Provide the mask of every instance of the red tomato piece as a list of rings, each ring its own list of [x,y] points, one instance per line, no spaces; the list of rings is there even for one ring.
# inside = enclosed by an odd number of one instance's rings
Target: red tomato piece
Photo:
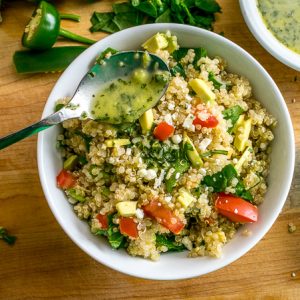
[[[137,224],[135,223],[133,218],[127,217],[120,217],[119,223],[120,229],[121,234],[124,234],[129,236],[130,237],[136,238],[138,237],[138,233]]]
[[[156,200],[152,200],[150,203],[142,207],[144,211],[149,217],[153,218],[159,223],[168,229],[173,233],[175,234],[179,234],[184,227],[185,226],[183,222],[168,208],[164,207],[160,202]]]
[[[66,189],[74,187],[76,183],[76,180],[72,173],[63,169],[57,176],[57,185],[59,188]]]
[[[234,222],[245,223],[249,223],[256,222],[258,218],[258,208],[250,203],[241,198],[228,194],[223,193],[219,193],[216,200],[215,205],[216,208],[219,213]]]
[[[166,122],[162,122],[158,124],[154,130],[153,133],[156,139],[163,141],[167,139],[173,135],[175,128],[171,125]]]
[[[96,217],[98,220],[101,226],[101,229],[108,229],[108,219],[107,215],[103,215],[99,213]]]
[[[209,115],[207,119],[205,120],[200,119],[198,116],[199,111],[197,111],[195,115],[195,119],[193,120],[193,124],[196,125],[201,125],[203,127],[212,128],[216,127],[219,123],[219,122],[216,117],[208,113]]]

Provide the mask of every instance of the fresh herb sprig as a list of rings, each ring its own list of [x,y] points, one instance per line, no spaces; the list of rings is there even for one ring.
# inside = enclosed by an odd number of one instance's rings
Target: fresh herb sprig
[[[207,29],[212,30],[215,19],[215,13],[221,12],[221,8],[216,0],[131,0],[128,2],[114,3],[112,8],[114,12],[94,12],[91,18],[92,27],[90,29],[91,32],[100,31],[111,33],[130,27],[148,23],[176,23],[187,24]]]
[[[156,237],[156,246],[159,247],[164,246],[168,248],[167,252],[180,252],[186,250],[186,247],[182,244],[176,243],[175,238],[175,236],[173,235],[157,234]]]
[[[3,227],[0,226],[0,239],[1,239],[7,243],[7,244],[12,245],[15,243],[16,239],[16,237],[9,234],[8,234],[7,230]]]
[[[96,232],[95,235],[104,236],[108,239],[108,241],[112,248],[116,249],[125,248],[127,245],[127,238],[123,235],[121,234],[119,230],[118,225],[114,224],[112,220],[113,220],[114,214],[112,214],[108,216],[108,228],[107,230],[101,229]]]
[[[230,186],[231,186],[232,181],[234,178],[238,179],[238,183],[235,186],[235,195],[240,197],[251,202],[253,200],[253,196],[251,195],[250,191],[246,190],[246,189],[243,183],[239,177],[233,165],[229,164],[228,163],[221,171],[216,173],[212,175],[206,175],[200,183],[213,188],[214,192],[225,192],[226,188]]]

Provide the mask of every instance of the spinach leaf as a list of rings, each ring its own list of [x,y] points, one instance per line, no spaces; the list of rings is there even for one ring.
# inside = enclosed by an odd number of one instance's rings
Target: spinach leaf
[[[239,177],[233,165],[229,164],[224,167],[221,171],[216,173],[212,175],[206,175],[200,183],[213,188],[214,192],[224,192],[226,188],[230,186],[233,178],[237,178],[238,179],[238,183],[235,188],[235,195],[240,197],[251,202],[253,198],[250,192],[246,190],[244,185],[240,178]]]
[[[93,32],[98,31],[115,32],[131,26],[139,25],[145,23],[163,23],[167,22],[187,24],[208,29],[212,29],[212,24],[215,20],[214,14],[221,11],[220,7],[215,0],[132,0],[128,2],[117,3],[113,5],[113,12],[109,13],[94,13],[91,19],[92,27],[89,29]]]
[[[155,19],[155,23],[171,23],[172,21],[171,15],[171,11],[172,10],[168,9],[166,10],[160,15]]]
[[[244,113],[244,110],[238,105],[237,105],[223,111],[223,118],[227,120],[231,120],[231,122],[232,126],[228,129],[228,132],[231,133],[235,124],[239,118],[240,115]]]
[[[172,54],[173,58],[179,63],[183,57],[184,58],[187,54],[189,49],[193,49],[195,54],[194,61],[193,59],[193,64],[196,69],[199,69],[199,67],[197,64],[199,60],[202,57],[206,57],[207,55],[207,50],[201,47],[199,48],[186,48],[182,47],[177,50],[175,50]]]
[[[0,227],[0,239],[3,239],[7,244],[12,245],[15,243],[16,239],[16,237],[8,234],[7,230],[3,227]]]
[[[127,240],[125,236],[121,234],[117,225],[113,223],[112,219],[113,221],[114,214],[112,214],[108,216],[108,228],[107,230],[101,229],[96,232],[95,235],[98,235],[107,237],[108,241],[110,244],[112,248],[116,249],[125,248],[127,245]]]
[[[206,12],[211,13],[221,12],[221,8],[218,3],[214,0],[195,0],[195,5],[199,8]]]
[[[168,248],[168,252],[178,252],[186,250],[186,248],[183,244],[179,244],[175,242],[175,236],[173,235],[167,235],[157,234],[156,237],[156,246],[159,247],[164,246]]]

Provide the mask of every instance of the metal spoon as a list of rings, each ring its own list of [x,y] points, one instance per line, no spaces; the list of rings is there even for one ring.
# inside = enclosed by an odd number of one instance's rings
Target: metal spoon
[[[169,69],[166,63],[160,58],[153,54],[148,54],[142,51],[127,51],[125,52],[120,52],[106,59],[102,60],[101,64],[96,63],[83,78],[77,88],[71,100],[65,107],[36,123],[21,130],[4,137],[0,139],[0,150],[27,137],[72,118],[82,118],[95,119],[91,111],[91,103],[94,96],[101,88],[107,82],[130,75],[135,69],[144,68],[150,73],[160,71],[165,72],[169,72]],[[161,92],[157,98],[157,93],[155,94],[157,99],[151,102],[151,107],[143,107],[147,101],[147,99],[139,105],[134,107],[140,116],[145,111],[155,105],[164,94],[168,86],[168,82],[161,85]],[[118,112],[120,119],[126,120],[126,115],[123,109]],[[144,55],[150,55],[148,64],[146,67],[145,64]]]

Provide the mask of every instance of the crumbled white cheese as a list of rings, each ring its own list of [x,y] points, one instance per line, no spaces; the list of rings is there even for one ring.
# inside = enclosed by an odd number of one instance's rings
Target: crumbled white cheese
[[[147,174],[147,170],[145,169],[140,169],[137,173],[138,176],[142,178],[144,178]]]
[[[171,202],[172,198],[172,197],[170,194],[169,196],[165,196],[164,200],[168,203]]]
[[[182,140],[182,136],[177,134],[176,134],[172,136],[171,139],[174,144],[180,144],[180,143]]]
[[[209,145],[212,141],[212,140],[208,138],[204,138],[200,143],[199,145],[199,149],[202,151],[205,151]]]
[[[140,219],[143,219],[144,217],[144,211],[142,209],[138,208],[136,210],[136,217]]]
[[[173,122],[171,114],[166,114],[164,117],[165,123],[166,121],[169,125],[173,125]]]
[[[194,115],[190,114],[188,114],[188,115],[184,121],[182,125],[185,128],[191,131],[194,131],[195,130],[195,126],[193,125]]]
[[[155,179],[154,186],[155,189],[161,186],[162,181],[163,181],[166,171],[163,169],[162,169],[160,174],[158,178]]]
[[[127,148],[126,151],[126,155],[130,156],[132,152],[132,149],[131,148]]]
[[[147,174],[144,178],[149,181],[157,177],[157,174],[155,170],[153,169],[149,169],[148,171],[147,169]]]
[[[175,109],[175,104],[173,103],[169,103],[168,105],[168,109],[171,111]]]

